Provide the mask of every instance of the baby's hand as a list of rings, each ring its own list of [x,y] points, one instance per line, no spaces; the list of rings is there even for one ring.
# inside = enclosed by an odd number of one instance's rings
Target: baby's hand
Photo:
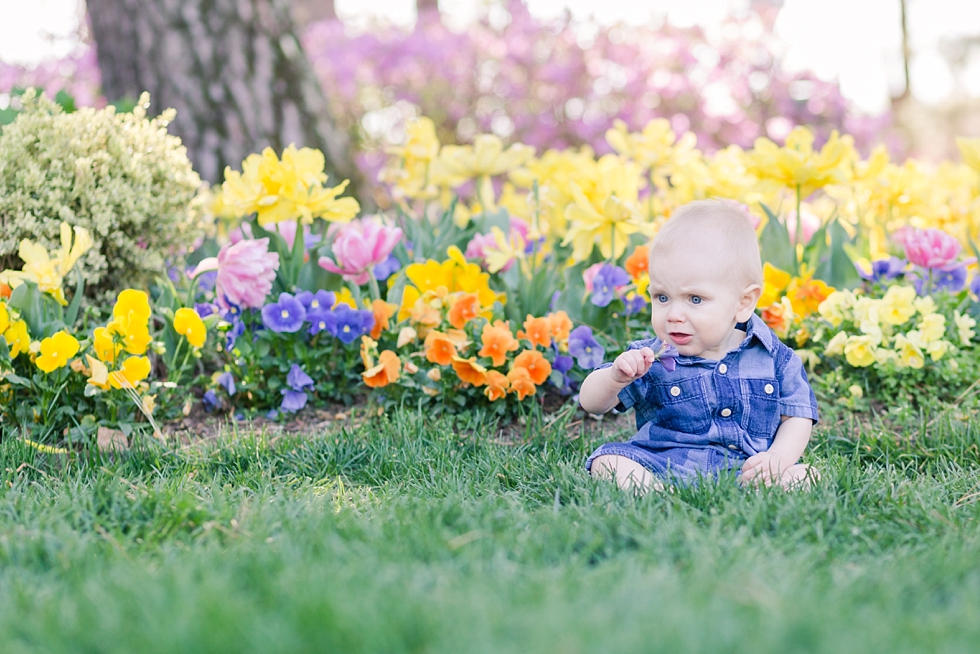
[[[646,374],[656,359],[656,355],[650,347],[644,347],[638,350],[627,350],[617,357],[611,367],[612,378],[616,383],[628,384]]]
[[[785,470],[796,462],[788,461],[779,455],[770,451],[763,451],[748,458],[743,465],[741,481],[745,485],[762,483],[768,485],[779,482]]]

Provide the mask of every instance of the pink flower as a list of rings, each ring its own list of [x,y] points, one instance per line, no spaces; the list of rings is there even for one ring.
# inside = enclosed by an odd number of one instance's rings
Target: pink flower
[[[591,266],[583,271],[583,279],[585,286],[586,292],[590,294],[593,290],[593,280],[605,264],[605,262],[599,262]]]
[[[939,229],[930,228],[925,230],[915,229],[904,232],[904,244],[906,256],[911,263],[926,268],[941,268],[955,262],[961,250],[961,245],[954,237]]]
[[[370,278],[372,268],[386,260],[403,234],[400,228],[386,226],[378,221],[369,219],[352,222],[341,227],[332,245],[332,249],[336,262],[328,257],[320,257],[318,262],[320,266],[329,271],[340,274],[347,280],[360,285],[366,283]]]
[[[803,243],[807,244],[821,225],[821,219],[816,215],[808,211],[801,211]],[[786,220],[786,226],[790,239],[791,243],[796,243],[796,237],[797,218],[795,210],[790,210],[787,215]]]
[[[201,272],[217,270],[216,290],[217,303],[226,309],[232,305],[242,308],[259,308],[263,305],[275,279],[280,262],[278,253],[268,252],[269,238],[247,239],[224,245],[216,256],[202,260],[191,275],[196,276]]]

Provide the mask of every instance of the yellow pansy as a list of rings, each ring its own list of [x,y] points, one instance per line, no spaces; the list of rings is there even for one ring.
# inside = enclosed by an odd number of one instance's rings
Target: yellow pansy
[[[838,332],[827,344],[824,349],[824,354],[828,356],[841,356],[844,352],[844,348],[848,340],[848,335],[844,332]]]
[[[107,390],[110,388],[108,367],[101,361],[95,358],[90,355],[86,354],[86,358],[90,371],[90,375],[87,383],[103,390]]]
[[[0,334],[4,333],[10,325],[10,316],[6,304],[0,301]]]
[[[151,369],[150,363],[148,358],[144,356],[131,356],[124,361],[120,369],[109,374],[109,380],[112,387],[117,389],[124,388],[133,388],[141,381],[148,377]]]
[[[848,289],[835,291],[830,294],[818,307],[818,312],[822,318],[828,321],[832,326],[837,327],[845,320],[851,319],[852,315],[850,310],[853,306],[856,299],[854,294]]]
[[[198,348],[203,347],[206,340],[206,328],[203,321],[194,309],[186,308],[180,308],[175,312],[175,316],[173,322],[173,326],[176,332],[187,339],[188,343],[194,347]]]
[[[50,373],[57,369],[67,365],[68,361],[77,354],[79,347],[79,341],[65,331],[61,330],[50,337],[43,339],[40,344],[40,353],[35,362],[38,368],[46,373]]]
[[[109,363],[114,363],[116,355],[123,349],[122,343],[116,343],[112,333],[106,327],[97,327],[93,332],[93,341],[92,345],[99,360]]]
[[[144,323],[148,322],[151,316],[151,309],[148,296],[144,291],[132,289],[128,289],[121,291],[113,308],[113,316],[118,319],[125,319],[129,321],[143,322]]]
[[[879,312],[879,316],[882,323],[890,325],[900,325],[909,320],[916,312],[915,303],[916,295],[915,288],[911,286],[896,286],[889,287],[881,301]]]
[[[861,336],[849,336],[844,347],[844,354],[846,359],[849,364],[855,367],[866,367],[875,363],[875,344],[871,336],[863,335]]]
[[[852,310],[853,320],[859,324],[863,324],[867,323],[874,324],[879,324],[881,311],[881,300],[878,300],[866,297],[860,297],[855,300]]]
[[[941,340],[928,343],[926,347],[926,353],[931,357],[933,361],[937,361],[943,357],[948,352],[950,345],[949,341]]]
[[[919,323],[918,330],[921,335],[922,341],[927,344],[940,340],[945,336],[946,328],[945,322],[946,322],[945,316],[937,313],[932,313],[925,316]]]
[[[924,366],[925,360],[924,355],[920,347],[904,335],[900,334],[895,338],[895,345],[897,349],[898,359],[901,365],[915,369],[919,369]]]
[[[758,306],[763,307],[769,306],[779,301],[793,276],[767,262],[763,266],[763,292],[758,302]]]
[[[456,263],[450,260],[442,263],[430,259],[422,263],[413,263],[406,267],[405,272],[406,276],[415,286],[417,290],[421,293],[441,287],[451,290],[453,283],[453,269]]]
[[[968,315],[961,315],[958,311],[954,311],[954,323],[958,332],[959,341],[963,345],[969,345],[975,335],[973,328],[978,323],[975,319]]]
[[[16,358],[20,354],[28,351],[31,343],[30,337],[26,321],[22,320],[17,320],[10,325],[3,335],[8,347],[11,358]]]
[[[920,315],[926,316],[933,314],[937,311],[937,306],[934,300],[931,296],[917,297],[913,302],[913,305]]]
[[[148,330],[148,325],[146,321],[141,321],[135,315],[131,318],[122,317],[113,320],[108,323],[106,330],[109,334],[120,336],[123,348],[132,355],[141,355],[145,353],[152,340]]]
[[[786,289],[786,296],[790,299],[794,312],[801,317],[805,317],[817,311],[820,304],[836,290],[821,280],[813,278],[812,273],[805,270],[800,276],[792,279]]]

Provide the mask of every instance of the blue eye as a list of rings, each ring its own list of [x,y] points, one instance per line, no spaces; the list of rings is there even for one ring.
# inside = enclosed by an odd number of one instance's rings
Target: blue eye
[[[691,299],[692,304],[698,305],[702,302],[702,298],[699,296],[692,296]]]
[[[667,296],[663,294],[659,294],[657,297],[658,302],[663,303],[669,302]]]

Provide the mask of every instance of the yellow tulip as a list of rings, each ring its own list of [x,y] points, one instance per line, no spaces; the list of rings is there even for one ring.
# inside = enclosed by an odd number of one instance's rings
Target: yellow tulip
[[[175,316],[173,322],[173,326],[176,332],[187,339],[188,343],[197,348],[203,347],[206,340],[206,328],[203,321],[194,309],[187,308],[180,308],[175,312]]]
[[[79,341],[62,329],[50,337],[43,339],[40,344],[40,354],[35,361],[38,368],[47,374],[66,365],[71,358],[79,351]]]
[[[799,198],[806,198],[815,191],[830,184],[838,184],[846,181],[844,166],[853,147],[851,136],[840,137],[835,130],[820,151],[813,150],[814,133],[804,127],[795,127],[786,138],[785,147],[781,148],[765,137],[756,139],[753,150],[748,154],[748,169],[761,180],[775,182],[797,193]]]

